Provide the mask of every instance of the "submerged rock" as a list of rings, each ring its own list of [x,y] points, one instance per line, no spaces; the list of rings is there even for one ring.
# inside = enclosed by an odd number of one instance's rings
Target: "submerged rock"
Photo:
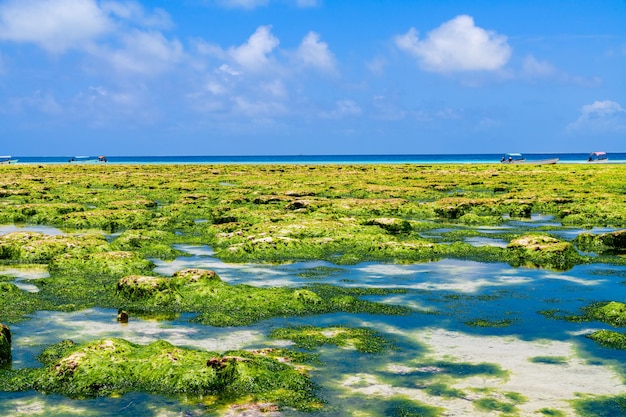
[[[0,324],[0,366],[5,365],[11,363],[12,359],[11,346],[11,333],[9,327],[1,323]]]
[[[520,266],[539,267],[551,269],[564,270],[569,269],[581,261],[581,257],[577,252],[571,243],[559,240],[550,236],[544,235],[533,234],[523,236],[513,240],[509,243],[506,249],[508,260],[514,266]]]

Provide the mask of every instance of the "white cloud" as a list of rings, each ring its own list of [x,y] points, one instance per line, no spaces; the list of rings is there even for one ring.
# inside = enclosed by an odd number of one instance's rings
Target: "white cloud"
[[[626,110],[618,102],[608,100],[596,101],[591,104],[582,106],[579,118],[568,126],[568,130],[590,130],[598,132],[607,132],[622,131],[626,130]]]
[[[278,102],[263,100],[253,101],[247,98],[241,97],[236,97],[233,101],[233,110],[235,114],[242,115],[250,118],[266,120],[274,118],[276,116],[287,113],[288,111],[284,104]]]
[[[106,52],[102,52],[102,57],[109,62],[117,71],[145,74],[155,74],[163,72],[182,59],[184,54],[182,45],[177,40],[169,41],[159,32],[145,32],[137,30],[133,30],[123,35],[121,39],[121,48]]]
[[[271,34],[271,26],[260,26],[250,37],[246,43],[238,47],[233,47],[228,50],[228,53],[234,61],[238,63],[242,67],[251,70],[257,70],[265,68],[270,62],[268,55],[279,45],[279,40]]]
[[[157,29],[170,29],[173,25],[169,14],[162,9],[157,8],[151,13],[147,13],[143,6],[136,2],[126,2],[122,3],[115,1],[104,1],[100,3],[101,9],[106,13],[116,16],[121,19],[134,22],[142,26]]]
[[[416,57],[422,68],[429,71],[438,72],[473,71],[481,70],[490,71],[501,69],[508,61],[511,55],[511,49],[508,44],[505,36],[475,26],[473,17],[465,15],[460,15],[436,28],[429,33],[426,39],[420,41],[417,30],[412,28],[405,34],[395,38],[396,46]]]
[[[358,116],[362,114],[362,110],[358,104],[352,100],[345,99],[336,101],[335,108],[330,111],[321,113],[321,117],[333,119],[339,119],[349,117]]]
[[[529,55],[524,58],[522,66],[522,71],[525,76],[532,77],[546,77],[554,75],[556,72],[555,68],[549,63],[546,61],[541,61],[537,60],[534,56]]]
[[[325,42],[321,42],[319,34],[310,31],[305,37],[299,46],[296,55],[298,61],[305,66],[313,67],[322,71],[331,72],[335,72],[335,59]]]
[[[100,36],[112,30],[112,23],[107,16],[98,6],[94,0],[9,0],[0,6],[0,40],[5,40],[19,42],[33,42],[51,53],[59,53],[71,48],[82,48]]]
[[[283,99],[288,97],[288,91],[284,83],[280,80],[274,80],[274,81],[263,83],[260,86],[261,91],[273,97]]]
[[[30,96],[11,99],[10,104],[11,111],[18,112],[24,111],[29,112],[33,110],[50,115],[57,115],[63,113],[63,108],[50,91],[44,92],[40,90],[37,90]]]

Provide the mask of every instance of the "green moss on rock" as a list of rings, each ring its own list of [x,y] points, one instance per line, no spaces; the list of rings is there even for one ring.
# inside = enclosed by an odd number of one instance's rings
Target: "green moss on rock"
[[[601,345],[605,347],[624,350],[626,347],[626,335],[622,333],[603,329],[592,333],[586,336],[595,341]]]
[[[581,257],[570,242],[564,242],[550,236],[538,234],[530,234],[518,238],[511,241],[506,248],[507,256],[510,263],[514,266],[520,266],[539,267],[560,270],[566,270],[571,268],[582,261]]]
[[[341,311],[346,312],[405,315],[414,311],[408,308],[361,300],[358,296],[370,293],[385,293],[391,290],[364,290],[325,286],[315,286],[303,288],[265,288],[246,285],[230,285],[222,281],[216,273],[208,270],[186,269],[176,273],[171,277],[163,277],[131,275],[121,278],[117,284],[117,294],[126,301],[125,309],[152,309],[157,307],[171,311],[200,313],[195,320],[214,326],[236,326],[247,325],[267,318],[311,315]]]
[[[596,235],[589,233],[583,233],[577,236],[574,242],[581,250],[589,252],[596,252],[601,254],[605,253],[612,254],[617,254],[626,253],[626,230],[622,230],[613,232]]]
[[[9,327],[1,323],[0,324],[0,367],[8,364],[12,362],[11,341],[11,332]]]
[[[285,350],[266,349],[255,351],[235,351],[220,353],[181,348],[162,340],[146,345],[138,345],[122,339],[110,338],[79,345],[67,341],[48,347],[39,358],[44,366],[23,372],[2,375],[5,379],[2,385],[26,390],[33,389],[43,393],[56,393],[75,398],[121,395],[131,392],[143,392],[166,395],[183,395],[188,399],[195,398],[209,404],[218,405],[244,401],[272,403],[282,407],[292,407],[299,410],[309,411],[321,408],[321,402],[315,397],[315,388],[307,374],[305,365],[296,363],[299,357]]]

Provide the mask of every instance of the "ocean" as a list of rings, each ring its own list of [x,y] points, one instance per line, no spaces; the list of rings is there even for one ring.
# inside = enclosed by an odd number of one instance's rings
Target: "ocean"
[[[401,155],[250,155],[216,156],[212,155],[198,156],[106,156],[108,163],[115,164],[480,164],[499,163],[504,154],[403,154]],[[524,154],[528,161],[558,158],[560,163],[586,163],[589,155],[588,153],[543,153],[539,154]],[[15,156],[19,163],[48,164],[68,163],[74,156]],[[626,153],[608,153],[608,163],[626,163]]]

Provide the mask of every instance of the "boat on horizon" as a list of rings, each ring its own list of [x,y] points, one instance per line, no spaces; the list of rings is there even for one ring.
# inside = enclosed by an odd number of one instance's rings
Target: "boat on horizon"
[[[18,159],[11,159],[13,158],[9,155],[3,155],[5,156],[0,156],[0,164],[14,164],[18,162]]]
[[[501,163],[510,164],[533,164],[537,165],[550,164],[556,164],[560,158],[552,158],[537,160],[527,160],[522,154],[518,153],[506,153],[500,160]]]
[[[604,152],[592,152],[589,154],[588,161],[586,162],[596,163],[600,163],[607,162],[608,160],[608,155]]]
[[[67,162],[72,163],[86,164],[95,163],[99,163],[108,162],[108,159],[104,156],[93,157],[91,156],[74,156]]]

